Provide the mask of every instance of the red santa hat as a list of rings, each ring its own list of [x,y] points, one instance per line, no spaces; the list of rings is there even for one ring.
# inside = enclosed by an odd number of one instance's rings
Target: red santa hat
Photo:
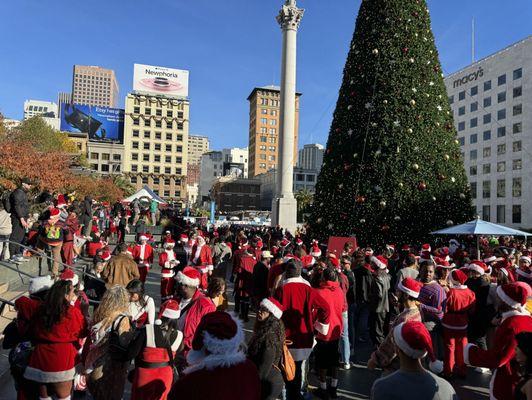
[[[395,245],[393,244],[386,244],[386,249],[391,250],[389,251],[395,252]]]
[[[56,201],[56,207],[58,208],[62,208],[66,206],[67,205],[65,199],[64,195],[60,194],[59,194]]]
[[[169,238],[169,239],[165,241],[165,247],[174,247],[175,245],[175,241],[171,238]]]
[[[172,299],[166,301],[161,305],[159,313],[159,319],[162,319],[164,317],[170,319],[177,319],[180,317],[180,313],[179,304],[178,302]]]
[[[365,256],[373,256],[374,252],[373,249],[372,249],[368,247],[368,248],[365,249]]]
[[[434,373],[441,373],[443,369],[443,363],[435,358],[430,334],[422,322],[414,321],[407,321],[396,326],[393,331],[393,337],[396,344],[407,357],[414,359],[419,359],[428,355],[430,360],[429,367]]]
[[[462,271],[458,269],[454,269],[449,276],[449,281],[453,287],[460,288],[465,288],[464,285],[467,279],[467,275]]]
[[[530,265],[532,262],[532,261],[531,257],[523,255],[523,256],[520,257],[519,261],[522,262],[528,263]]]
[[[111,258],[111,253],[108,251],[104,251],[101,256],[101,258],[105,261],[109,261]]]
[[[147,236],[145,234],[141,234],[139,237],[139,242],[142,241],[147,241],[149,240]]]
[[[241,323],[224,311],[214,311],[203,316],[196,330],[192,343],[192,348],[187,357],[187,361],[190,366],[185,370],[185,374],[204,369],[208,370],[212,370],[216,368],[225,368],[242,363],[247,359],[243,349],[245,338]]]
[[[303,240],[302,240],[299,238],[297,238],[295,242],[296,245],[298,246],[302,246],[303,244]]]
[[[50,212],[50,219],[54,219],[59,218],[61,211],[57,208],[53,207],[55,208],[51,208],[49,214]]]
[[[424,244],[423,244],[421,248],[421,252],[423,253],[424,252],[429,252],[429,254],[432,250],[430,244],[426,244],[428,243]]]
[[[468,268],[471,272],[472,271],[476,272],[482,276],[482,275],[486,274],[486,273],[488,269],[487,265],[483,262],[479,260],[474,260],[469,264]]]
[[[179,240],[184,243],[188,242],[188,238],[189,239],[187,235],[183,233],[182,235],[181,233]]]
[[[281,319],[284,309],[284,308],[276,299],[272,297],[267,297],[269,298],[264,298],[260,303],[260,305],[270,312],[275,318],[280,319]]]
[[[54,280],[48,275],[44,276],[42,276],[31,278],[29,281],[29,286],[28,291],[30,295],[35,294],[42,291],[50,289],[53,285],[54,284]]]
[[[371,259],[371,261],[377,268],[382,269],[386,269],[388,265],[388,260],[384,257],[381,255],[377,256],[373,256]]]
[[[455,268],[455,264],[454,263],[450,263],[448,260],[441,258],[437,258],[435,259],[436,263],[436,267],[437,267],[445,269],[451,269]]]
[[[418,298],[419,296],[420,291],[423,286],[424,285],[420,282],[415,280],[409,277],[406,278],[402,280],[404,281],[398,283],[398,289],[405,293],[409,296],[414,298]]]
[[[255,244],[255,247],[258,249],[262,249],[263,245],[263,244],[262,240],[258,239]]]
[[[321,250],[320,249],[317,241],[313,241],[311,253],[310,254],[314,257],[319,258],[322,254]]]
[[[200,280],[201,276],[199,271],[192,267],[186,267],[181,271],[179,271],[176,278],[177,282],[183,285],[196,288],[199,287]]]
[[[406,252],[410,252],[410,246],[411,245],[405,244],[401,247],[401,251]]]
[[[280,243],[280,246],[284,248],[285,247],[289,245],[290,243],[290,242],[287,238],[283,238]]]
[[[526,304],[528,294],[526,289],[522,286],[517,283],[509,283],[509,284],[498,286],[496,291],[499,298],[505,303],[512,308],[521,311],[525,310],[523,306]]]
[[[171,231],[167,230],[165,231],[165,235],[171,235]]]
[[[335,254],[332,253],[328,255],[328,258],[331,263],[335,268],[339,268],[340,266],[340,262],[338,258],[337,258]]]
[[[316,261],[314,257],[311,255],[306,255],[301,258],[302,266],[303,268],[307,268],[312,266],[314,265]],[[264,251],[262,256],[264,257]]]
[[[59,277],[62,280],[72,281],[73,286],[75,286],[79,283],[79,279],[72,269],[68,268],[69,269],[66,269],[61,273]]]

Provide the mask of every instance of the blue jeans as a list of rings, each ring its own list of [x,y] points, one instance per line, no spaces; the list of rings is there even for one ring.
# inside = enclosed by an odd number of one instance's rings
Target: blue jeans
[[[355,334],[356,330],[355,321],[356,303],[351,303],[353,304],[348,304],[348,334],[350,345],[351,350],[353,350],[355,346],[356,341]]]
[[[289,382],[285,382],[285,389],[284,393],[286,400],[301,400],[305,398],[302,392],[306,392],[307,384],[307,374],[308,360],[301,361],[295,361],[296,370],[294,379]]]
[[[369,314],[369,309],[367,304],[362,303],[360,304],[355,304],[355,309],[353,315],[353,324],[355,331],[355,339],[358,340],[362,339],[367,341],[369,338],[368,322]]]
[[[339,344],[340,350],[340,360],[342,364],[348,364],[350,361],[350,357],[351,353],[350,349],[349,330],[348,315],[348,311],[344,311],[342,315],[343,328]]]

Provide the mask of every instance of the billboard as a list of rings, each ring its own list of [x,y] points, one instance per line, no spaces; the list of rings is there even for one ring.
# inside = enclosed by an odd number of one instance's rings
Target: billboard
[[[171,97],[188,97],[188,89],[189,71],[168,68],[164,67],[139,64],[134,64],[133,91],[143,92]]]
[[[89,140],[111,142],[123,143],[124,117],[124,110],[120,109],[98,106],[94,106],[65,103],[61,103],[61,108],[60,113],[61,117],[60,124],[60,130],[66,132],[78,132],[87,133]]]
[[[243,177],[244,173],[245,167],[243,163],[225,162],[223,164],[223,176],[233,175],[234,176],[239,177]]]

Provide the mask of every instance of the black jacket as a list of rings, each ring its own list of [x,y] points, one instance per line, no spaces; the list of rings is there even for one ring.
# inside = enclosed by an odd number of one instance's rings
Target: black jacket
[[[371,287],[373,280],[373,276],[371,272],[366,268],[362,265],[357,265],[353,268],[353,272],[355,280],[355,288],[354,292],[355,296],[355,303],[359,305],[364,303],[368,303],[370,299],[370,293]]]
[[[17,188],[12,192],[10,196],[11,214],[12,219],[29,218],[29,207],[28,198],[26,192],[21,188]]]

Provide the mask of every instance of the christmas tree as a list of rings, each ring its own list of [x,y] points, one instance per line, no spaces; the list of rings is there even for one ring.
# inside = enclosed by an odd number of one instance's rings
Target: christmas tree
[[[431,28],[429,12],[425,0],[363,0],[358,15],[326,148],[322,169],[318,179],[310,223],[313,234],[323,239],[331,235],[347,236],[356,235],[362,245],[377,245],[387,243],[417,243],[428,240],[429,232],[449,225],[466,222],[474,217],[471,197],[444,83],[442,71]]]

